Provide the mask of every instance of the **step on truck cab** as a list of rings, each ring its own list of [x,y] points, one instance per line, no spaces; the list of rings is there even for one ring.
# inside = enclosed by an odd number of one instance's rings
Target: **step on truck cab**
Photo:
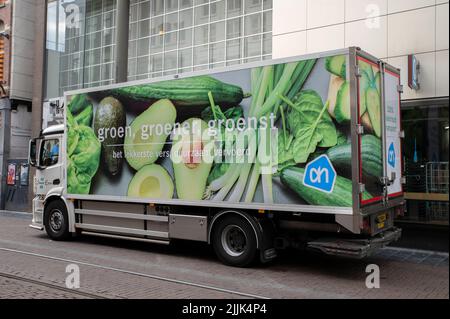
[[[64,124],[43,130],[39,136],[31,141],[29,163],[37,169],[34,179],[33,221],[31,227],[45,231],[54,240],[68,239],[76,235],[90,235],[165,244],[175,240],[193,240],[211,244],[220,260],[231,266],[248,266],[256,259],[266,262],[275,258],[278,250],[290,247],[313,250],[339,256],[362,258],[400,238],[401,230],[395,227],[393,221],[404,210],[402,164],[400,102],[400,71],[356,47],[342,50],[267,62],[250,64],[215,71],[202,72],[76,91],[65,93]]]

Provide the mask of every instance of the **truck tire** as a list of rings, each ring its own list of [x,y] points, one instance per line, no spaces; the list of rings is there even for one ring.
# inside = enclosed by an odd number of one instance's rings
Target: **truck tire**
[[[257,254],[257,240],[255,232],[251,224],[240,216],[230,215],[218,220],[216,225],[214,227],[212,235],[212,242],[214,250],[218,258],[226,265],[237,267],[247,267],[254,261]]]
[[[58,241],[63,241],[69,239],[70,236],[69,227],[68,215],[66,207],[64,203],[58,200],[50,202],[45,209],[44,220],[44,224],[47,235],[53,240]]]

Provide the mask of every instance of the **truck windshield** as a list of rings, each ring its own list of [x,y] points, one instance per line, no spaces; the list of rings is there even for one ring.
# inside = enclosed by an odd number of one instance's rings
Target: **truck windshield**
[[[43,167],[47,167],[52,166],[57,164],[59,160],[59,140],[55,139],[57,140],[45,140],[42,144],[40,160],[40,165]]]

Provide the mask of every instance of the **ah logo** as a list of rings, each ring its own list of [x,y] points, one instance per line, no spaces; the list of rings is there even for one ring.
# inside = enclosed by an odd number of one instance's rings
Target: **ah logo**
[[[303,183],[306,187],[312,188],[326,193],[332,193],[335,185],[337,175],[335,170],[330,160],[327,155],[322,155],[313,161],[309,163],[306,167]]]
[[[394,143],[391,143],[391,144],[388,151],[388,164],[393,168],[397,167],[396,166],[396,156]]]

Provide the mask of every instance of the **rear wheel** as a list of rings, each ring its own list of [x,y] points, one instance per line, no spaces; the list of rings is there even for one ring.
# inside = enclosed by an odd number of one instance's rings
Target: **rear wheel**
[[[67,210],[65,204],[58,200],[49,203],[45,210],[44,224],[46,232],[50,238],[56,241],[61,241],[69,239],[70,236]]]
[[[254,261],[257,254],[257,240],[255,232],[251,224],[243,218],[239,216],[228,216],[219,220],[213,229],[212,242],[215,253],[222,262],[228,265],[238,267],[245,267],[250,265]]]

